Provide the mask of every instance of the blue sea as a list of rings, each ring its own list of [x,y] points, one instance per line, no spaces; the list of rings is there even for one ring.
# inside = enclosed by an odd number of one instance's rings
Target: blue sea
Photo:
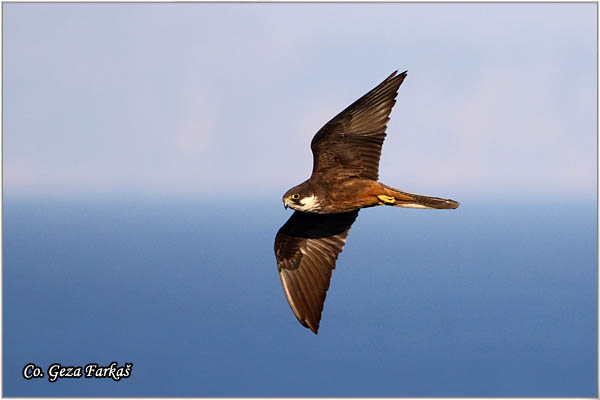
[[[540,200],[464,199],[458,210],[417,210],[382,207],[360,211],[334,273],[317,337],[297,322],[285,299],[276,268],[273,251],[274,234],[292,213],[284,210],[278,197],[261,201],[203,199],[138,199],[113,197],[101,199],[72,199],[4,198],[3,224],[3,396],[177,396],[244,397],[251,396],[482,397],[526,396],[597,397],[597,211],[595,199],[563,201],[547,198]],[[107,365],[133,363],[129,379],[65,379],[49,383],[46,369],[55,362],[64,366]],[[25,380],[21,372],[29,362],[41,367],[45,377]]]

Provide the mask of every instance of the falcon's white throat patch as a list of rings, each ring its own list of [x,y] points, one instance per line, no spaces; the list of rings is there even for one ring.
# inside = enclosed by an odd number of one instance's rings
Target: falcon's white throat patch
[[[316,211],[320,209],[320,207],[319,202],[317,198],[314,194],[309,197],[306,197],[300,200],[301,207],[296,205],[294,208],[297,210],[302,211]]]

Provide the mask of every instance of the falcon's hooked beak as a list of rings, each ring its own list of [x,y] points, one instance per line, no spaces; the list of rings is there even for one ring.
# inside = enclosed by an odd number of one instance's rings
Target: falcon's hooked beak
[[[292,202],[290,198],[291,197],[288,197],[283,199],[284,204],[284,208],[287,209],[288,209],[289,205],[293,203]]]

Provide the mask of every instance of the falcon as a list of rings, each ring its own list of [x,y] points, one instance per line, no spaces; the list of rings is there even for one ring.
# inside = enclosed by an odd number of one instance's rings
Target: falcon
[[[284,207],[296,210],[277,233],[274,246],[278,270],[285,295],[292,310],[300,323],[317,335],[324,304],[332,273],[351,226],[357,218],[360,209],[377,206],[385,206],[426,209],[456,209],[460,204],[453,200],[427,196],[402,191],[378,182],[378,173],[381,150],[386,134],[387,123],[399,88],[407,75],[407,70],[399,75],[396,71],[380,84],[353,103],[324,125],[312,139],[313,171],[309,179],[287,191],[283,197]]]

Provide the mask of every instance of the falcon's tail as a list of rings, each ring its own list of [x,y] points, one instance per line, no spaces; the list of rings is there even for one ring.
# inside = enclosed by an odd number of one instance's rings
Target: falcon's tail
[[[379,205],[388,205],[396,207],[432,209],[455,209],[459,207],[460,203],[450,199],[446,199],[435,197],[431,197],[402,191],[383,185],[382,185],[385,193],[377,196],[379,200]]]

